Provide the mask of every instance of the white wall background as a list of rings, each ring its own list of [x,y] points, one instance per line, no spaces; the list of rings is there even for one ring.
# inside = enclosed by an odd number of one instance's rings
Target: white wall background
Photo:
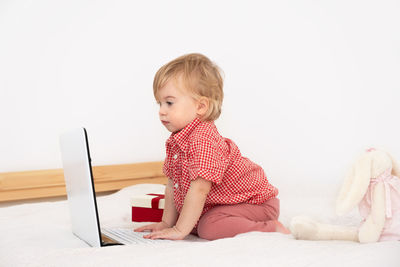
[[[373,146],[387,149],[400,160],[400,5],[398,1],[201,1],[132,1],[128,0],[104,1],[1,0],[0,8],[0,172],[55,168],[62,168],[57,137],[62,131],[75,126],[85,126],[88,130],[94,165],[114,164],[162,160],[164,156],[164,143],[169,134],[158,121],[158,108],[152,95],[153,75],[161,65],[185,53],[196,52],[205,53],[225,71],[225,97],[222,117],[216,122],[221,134],[234,140],[239,146],[243,154],[264,167],[273,184],[277,186],[335,182],[341,183],[344,174],[356,156],[366,148]]]

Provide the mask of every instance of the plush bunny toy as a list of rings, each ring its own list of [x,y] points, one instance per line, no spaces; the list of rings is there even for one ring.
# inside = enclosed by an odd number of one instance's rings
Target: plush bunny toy
[[[346,240],[357,241],[362,243],[391,240],[400,240],[400,167],[392,158],[389,154],[379,150],[373,149],[369,149],[354,164],[346,178],[339,194],[336,205],[336,214],[342,215],[348,212],[358,205],[360,214],[364,219],[359,228],[336,225],[325,224],[317,222],[309,218],[300,216],[292,219],[290,227],[293,235],[298,239],[317,240]]]

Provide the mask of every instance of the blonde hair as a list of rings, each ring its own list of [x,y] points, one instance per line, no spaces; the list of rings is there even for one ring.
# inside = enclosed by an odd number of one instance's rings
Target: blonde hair
[[[196,99],[203,97],[207,98],[209,102],[209,107],[205,115],[200,119],[207,121],[214,121],[220,116],[223,99],[223,79],[219,67],[204,55],[196,53],[192,53],[177,58],[166,64],[159,69],[154,77],[153,88],[154,97],[157,99],[157,94],[160,88],[162,88],[172,78],[176,79],[181,78],[185,89]]]

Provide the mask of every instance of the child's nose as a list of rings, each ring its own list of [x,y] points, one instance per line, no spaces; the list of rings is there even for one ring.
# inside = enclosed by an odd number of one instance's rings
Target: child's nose
[[[166,113],[166,109],[162,106],[164,105],[161,105],[159,111],[159,115],[165,115]]]

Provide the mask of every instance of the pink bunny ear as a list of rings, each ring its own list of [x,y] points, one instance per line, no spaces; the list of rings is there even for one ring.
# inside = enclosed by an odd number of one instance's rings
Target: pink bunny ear
[[[365,150],[367,151],[365,152],[371,152],[377,150],[374,148],[369,148]]]

